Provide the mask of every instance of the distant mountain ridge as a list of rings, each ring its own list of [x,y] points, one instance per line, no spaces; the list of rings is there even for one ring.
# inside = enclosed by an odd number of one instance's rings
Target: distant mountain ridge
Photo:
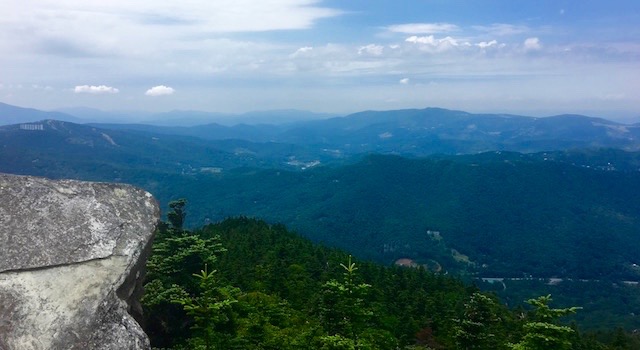
[[[82,120],[74,116],[60,112],[48,112],[30,108],[25,108],[14,106],[0,102],[0,125],[7,125],[25,123],[48,119],[52,119],[70,122],[80,123]]]
[[[368,153],[373,152],[423,156],[438,153],[454,154],[486,152],[496,150],[523,152],[534,152],[583,148],[617,148],[631,151],[640,150],[640,125],[619,123],[600,118],[577,115],[561,115],[541,118],[501,114],[476,114],[438,108],[386,111],[369,111],[352,114],[348,116],[278,125],[248,125],[242,124],[229,127],[218,124],[209,124],[190,127],[166,127],[145,125],[107,124],[95,124],[102,128],[128,129],[165,134],[174,134],[214,140],[225,139],[240,139],[253,142],[273,142],[313,146],[319,149],[337,150],[346,154]]]
[[[171,127],[188,127],[214,123],[227,126],[232,126],[240,124],[271,124],[275,125],[335,117],[335,114],[321,113],[316,113],[308,111],[291,109],[279,110],[255,111],[243,113],[224,113],[187,110],[175,110],[167,112],[157,113],[134,111],[104,111],[96,109],[83,107],[73,107],[69,108],[61,108],[56,110],[76,117],[87,123],[131,123]]]
[[[190,136],[172,135],[132,130],[105,129],[89,125],[47,119],[33,122],[0,126],[0,172],[35,175],[56,178],[69,178],[121,182],[125,172],[132,169],[141,173],[148,171],[154,174],[172,174],[193,175],[201,172],[224,171],[239,167],[275,168],[295,170],[319,159],[324,163],[340,157],[330,154],[320,154],[305,146],[270,143],[256,143],[240,140],[207,140]]]
[[[128,130],[159,135],[175,135],[200,138],[206,140],[240,140],[256,143],[268,143],[291,144],[313,149],[319,156],[324,152],[339,153],[346,156],[367,153],[374,153],[422,156],[441,153],[446,154],[470,154],[498,150],[530,153],[557,150],[613,148],[631,151],[640,150],[640,123],[624,124],[600,118],[569,114],[541,118],[504,114],[478,114],[439,108],[382,111],[363,111],[346,116],[320,119],[321,115],[308,112],[291,110],[248,113],[232,117],[224,114],[173,111],[162,115],[167,125],[180,118],[198,120],[211,117],[238,122],[244,120],[254,122],[286,118],[299,121],[279,124],[258,123],[245,123],[231,124],[211,123],[192,126],[176,126],[141,124],[90,123],[95,127],[106,129]],[[0,124],[21,123],[44,119],[56,119],[75,122],[82,121],[70,115],[57,112],[46,112],[0,104]],[[314,120],[300,120],[304,114]],[[98,112],[94,110],[85,110],[85,115]],[[119,118],[127,118],[122,113]],[[145,115],[145,119],[155,115]]]
[[[73,107],[61,108],[51,111],[44,111],[31,108],[20,107],[0,102],[0,126],[21,123],[33,122],[48,119],[80,123],[109,123],[128,124],[132,123],[159,126],[174,127],[187,127],[213,123],[228,126],[243,124],[255,125],[264,124],[271,124],[276,125],[331,118],[337,114],[323,113],[317,113],[308,111],[291,109],[258,111],[242,113],[224,113],[176,110],[168,112],[156,113],[137,111],[104,111],[99,109],[84,107]]]

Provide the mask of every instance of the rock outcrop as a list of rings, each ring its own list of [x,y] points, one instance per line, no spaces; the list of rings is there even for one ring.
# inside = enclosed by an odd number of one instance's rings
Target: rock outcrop
[[[148,338],[134,318],[140,315],[141,278],[159,215],[158,205],[149,193],[127,185],[83,182],[70,180],[54,181],[41,178],[0,174],[0,350],[73,349],[149,349]]]

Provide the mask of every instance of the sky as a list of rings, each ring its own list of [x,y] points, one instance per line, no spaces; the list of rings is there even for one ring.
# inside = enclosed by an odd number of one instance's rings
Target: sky
[[[537,116],[577,113],[620,120],[640,121],[640,0],[314,0],[108,0],[0,0],[4,15],[0,17],[0,102],[46,110],[80,106],[109,110],[135,110],[155,112],[175,110],[196,110],[231,113],[278,109],[295,109],[341,114],[365,110],[440,107],[475,112],[508,113]]]

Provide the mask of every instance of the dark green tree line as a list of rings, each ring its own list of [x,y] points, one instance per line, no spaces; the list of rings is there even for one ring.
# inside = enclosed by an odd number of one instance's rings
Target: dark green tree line
[[[432,273],[420,268],[385,267],[365,261],[356,264],[349,255],[339,250],[315,245],[280,225],[272,225],[260,220],[243,217],[229,219],[191,231],[183,228],[186,201],[171,202],[172,213],[167,222],[160,225],[149,262],[144,301],[146,320],[145,328],[156,348],[188,349],[477,349],[623,349],[598,342],[599,337],[584,335],[572,328],[558,323],[558,318],[575,311],[575,308],[555,309],[549,307],[550,297],[543,297],[529,301],[533,308],[530,312],[509,310],[494,297],[451,277]],[[613,338],[607,343],[632,344],[625,332]]]

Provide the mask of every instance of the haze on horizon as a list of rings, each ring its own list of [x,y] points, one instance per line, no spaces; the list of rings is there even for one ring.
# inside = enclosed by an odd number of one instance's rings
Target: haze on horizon
[[[340,114],[372,109],[383,110],[432,106],[478,112],[511,113],[540,116],[574,112],[624,121],[640,117],[640,2],[633,0],[593,1],[429,0],[383,1],[291,0],[230,0],[178,2],[174,0],[89,2],[77,0],[3,0],[6,15],[0,21],[0,102],[41,109],[80,106],[109,110],[169,111],[178,109],[237,113],[257,110],[298,109]]]

